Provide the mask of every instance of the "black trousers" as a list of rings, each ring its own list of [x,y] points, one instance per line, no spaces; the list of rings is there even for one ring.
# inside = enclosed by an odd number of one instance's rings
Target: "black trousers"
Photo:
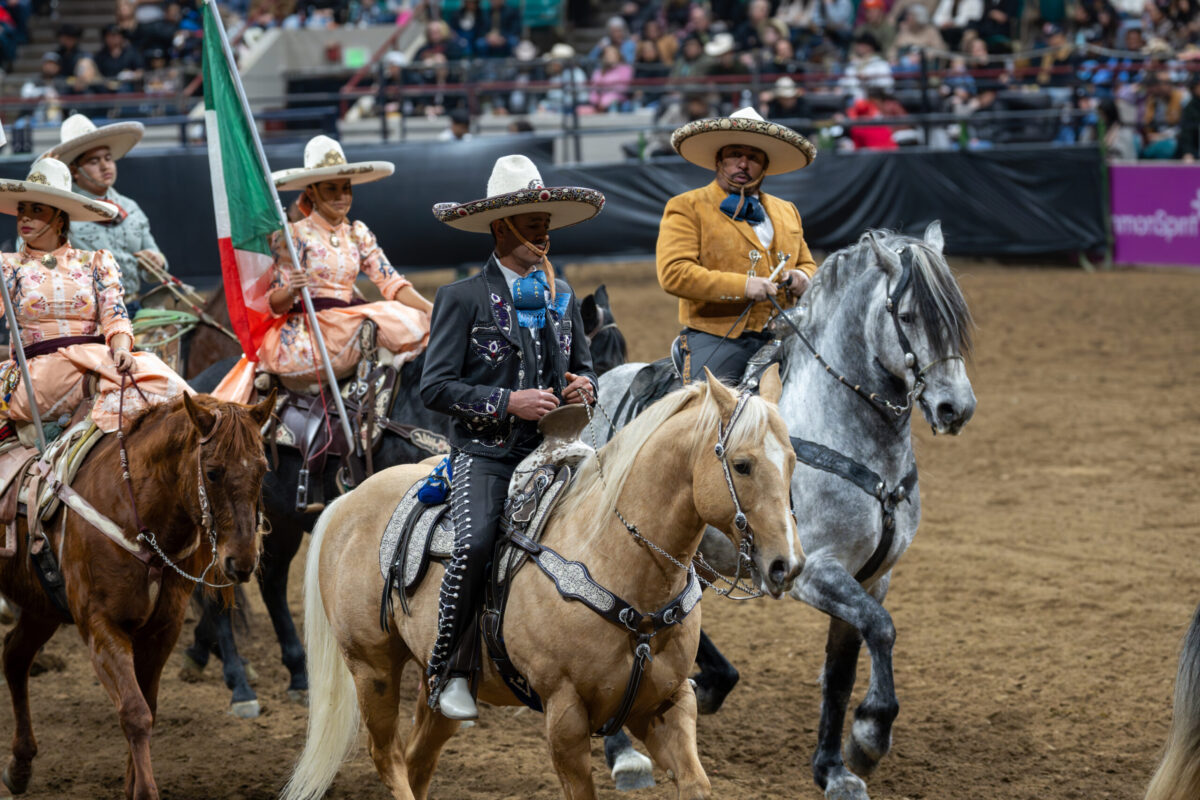
[[[521,448],[516,454],[496,459],[467,454],[457,450],[453,453],[450,510],[455,532],[453,557],[448,565],[441,588],[438,632],[428,669],[428,675],[444,678],[448,675],[471,676],[479,665],[479,641],[478,616],[484,597],[489,564],[493,554],[511,475],[530,449]]]
[[[702,379],[705,365],[720,381],[735,385],[741,382],[748,360],[770,339],[770,334],[746,331],[739,337],[722,340],[720,336],[686,327],[680,334],[684,357],[684,381],[689,382]]]

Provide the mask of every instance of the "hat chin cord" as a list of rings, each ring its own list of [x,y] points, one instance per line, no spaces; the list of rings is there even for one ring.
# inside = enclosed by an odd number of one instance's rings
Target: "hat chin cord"
[[[734,220],[740,214],[745,202],[747,192],[753,192],[758,190],[766,176],[766,164],[764,164],[763,171],[759,177],[748,183],[743,185],[739,188],[739,201],[733,215]]]
[[[46,232],[50,230],[54,224],[60,217],[63,212],[59,209],[54,209],[54,214],[49,221],[43,224],[43,226],[31,236],[24,239],[28,247],[30,242],[43,236]],[[63,237],[60,231],[56,240],[61,243]]]
[[[555,285],[555,273],[552,265],[548,258],[548,252],[550,248],[549,240],[543,248],[535,245],[523,236],[512,223],[510,218],[506,217],[501,220],[520,243],[541,259],[543,268],[547,276],[550,295],[552,302],[556,294]]]

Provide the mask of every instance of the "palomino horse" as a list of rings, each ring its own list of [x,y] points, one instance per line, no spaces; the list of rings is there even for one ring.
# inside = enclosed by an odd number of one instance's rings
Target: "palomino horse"
[[[209,397],[186,397],[152,408],[126,425],[125,438],[132,489],[121,478],[123,471],[119,437],[109,436],[99,443],[80,469],[71,487],[119,529],[106,535],[63,505],[45,525],[60,560],[68,610],[89,648],[96,674],[116,707],[129,747],[124,794],[134,800],[153,800],[159,797],[151,766],[150,743],[161,673],[180,631],[196,574],[246,582],[257,567],[261,540],[257,512],[266,465],[260,430],[272,411],[273,397],[254,407],[220,403]],[[65,621],[46,594],[32,568],[22,521],[15,556],[0,560],[0,590],[22,608],[19,619],[4,641],[3,670],[11,693],[15,717],[13,755],[3,773],[3,783],[16,795],[27,790],[37,749],[30,716],[27,673],[35,655]],[[157,553],[137,537],[139,529],[150,531]]]
[[[272,534],[265,539],[262,566],[257,576],[262,596],[280,646],[282,662],[289,671],[288,697],[298,702],[307,702],[308,680],[305,655],[287,600],[289,567],[307,531],[313,530],[318,513],[295,510],[296,487],[303,464],[294,448],[278,448],[278,459],[264,481],[264,512]],[[187,650],[186,678],[193,681],[202,674],[212,652],[219,656],[225,683],[232,693],[230,708],[235,717],[246,718],[258,717],[261,708],[238,651],[228,610],[211,598],[203,599],[203,616],[197,624],[193,644]],[[614,322],[604,286],[581,300],[581,309],[597,372],[624,361],[625,341]],[[393,422],[419,428],[443,436],[449,433],[450,417],[425,408],[417,393],[424,355],[402,366],[398,394],[389,416]],[[411,440],[386,429],[372,460],[378,469],[419,461],[431,455]],[[220,364],[191,383],[196,391],[212,391],[233,362]],[[324,497],[333,499],[340,491],[336,481],[337,459],[328,459],[325,474],[311,479],[323,481]]]
[[[868,231],[856,244],[828,256],[798,306],[772,324],[784,343],[784,383],[779,409],[786,421],[798,464],[792,477],[792,494],[807,565],[790,594],[831,616],[822,683],[823,701],[817,747],[812,758],[813,778],[830,799],[867,800],[866,785],[858,775],[869,775],[891,747],[891,726],[898,712],[892,672],[893,622],[883,606],[892,570],[916,534],[921,512],[910,426],[912,408],[917,405],[936,434],[957,434],[974,413],[975,399],[962,358],[969,351],[972,323],[966,302],[944,258],[940,224],[930,224],[923,240],[884,231]],[[871,657],[870,685],[843,749],[841,741],[846,710],[855,682],[857,658],[864,638]],[[615,408],[641,364],[618,368],[601,379],[600,398],[604,407]],[[709,533],[700,549],[712,559],[720,541]],[[610,759],[631,751],[627,740],[609,746]],[[627,774],[624,783],[645,783]]]
[[[781,388],[775,371],[763,383],[763,397],[739,396],[715,381],[686,387],[659,401],[582,465],[575,483],[547,523],[541,545],[578,564],[569,571],[578,577],[590,572],[595,590],[618,596],[638,610],[633,619],[667,604],[691,584],[690,563],[706,524],[740,534],[773,595],[789,588],[803,561],[789,507],[788,482],[794,462],[786,442],[786,429],[772,402]],[[283,796],[288,800],[311,800],[325,793],[357,736],[360,712],[366,721],[372,757],[380,777],[396,798],[425,798],[441,748],[460,726],[428,708],[428,683],[423,681],[407,746],[399,731],[401,670],[410,659],[426,665],[435,638],[442,568],[432,568],[409,602],[411,617],[396,609],[390,616],[390,634],[381,630],[379,608],[383,586],[378,557],[381,536],[398,498],[430,470],[425,466],[405,466],[378,474],[325,510],[314,534],[305,577],[306,638],[313,681],[307,743]],[[566,798],[596,798],[591,774],[589,737],[618,711],[635,657],[629,632],[640,624],[613,625],[583,603],[565,602],[554,583],[529,564],[513,577],[504,639],[513,663],[542,700],[552,760]],[[672,612],[670,624],[648,642],[652,653],[628,718],[628,726],[674,776],[680,798],[709,798],[711,786],[698,760],[695,730],[696,704],[687,673],[695,657],[700,621],[698,612],[679,619]],[[480,678],[479,699],[499,706],[519,703],[488,661]],[[587,597],[593,591],[565,574],[562,580]]]
[[[1163,757],[1149,786],[1145,800],[1193,800],[1200,797],[1200,607],[1197,607],[1183,642],[1174,691],[1173,717]]]

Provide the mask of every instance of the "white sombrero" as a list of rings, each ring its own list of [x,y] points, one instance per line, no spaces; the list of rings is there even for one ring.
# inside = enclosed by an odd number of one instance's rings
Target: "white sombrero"
[[[62,210],[73,221],[107,221],[117,216],[119,210],[114,204],[92,199],[71,191],[72,181],[70,172],[65,164],[54,158],[42,158],[32,165],[27,179],[23,181],[0,180],[0,213],[16,216],[18,204],[23,201],[40,203]]]
[[[50,148],[40,155],[38,159],[51,157],[69,165],[86,152],[101,146],[109,147],[113,160],[119,159],[128,153],[144,136],[144,126],[139,122],[118,122],[97,127],[89,118],[81,114],[76,114],[63,121],[60,130],[60,143]]]
[[[314,183],[330,180],[349,180],[351,184],[362,184],[380,180],[394,174],[394,163],[381,161],[347,162],[342,147],[335,139],[320,134],[306,143],[303,167],[291,168],[271,173],[278,191],[299,191]]]
[[[588,220],[600,212],[605,202],[603,194],[596,190],[579,187],[545,187],[537,168],[530,159],[522,155],[510,155],[499,158],[495,164],[487,186],[487,197],[465,203],[439,203],[433,207],[433,214],[440,221],[458,229],[471,232],[489,233],[491,221],[526,213],[546,213],[550,215],[550,229],[559,229]]]
[[[782,174],[808,166],[816,156],[816,148],[808,139],[787,127],[764,120],[753,108],[747,107],[735,112],[728,117],[702,119],[687,124],[677,129],[672,135],[672,145],[681,156],[692,163],[710,170],[715,168],[717,153],[725,146],[739,144],[755,147],[765,152],[768,158],[766,175]]]

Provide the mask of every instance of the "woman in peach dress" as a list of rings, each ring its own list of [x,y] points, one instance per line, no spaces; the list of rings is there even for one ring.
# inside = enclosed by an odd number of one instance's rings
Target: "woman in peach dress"
[[[361,356],[357,333],[363,321],[370,318],[378,327],[377,344],[393,353],[396,366],[417,356],[426,347],[432,304],[418,293],[409,282],[392,267],[365,223],[347,219],[352,203],[352,185],[390,176],[393,166],[385,161],[347,164],[339,144],[326,136],[318,136],[309,142],[305,151],[305,167],[275,174],[276,187],[282,191],[302,189],[312,210],[306,218],[289,225],[300,267],[293,264],[284,238],[278,234],[271,244],[276,259],[269,300],[272,313],[280,316],[279,322],[267,332],[258,354],[262,370],[293,379],[314,379],[321,366],[300,301],[300,288],[308,287],[334,371],[340,377],[350,373]],[[354,298],[353,285],[360,272],[367,275],[385,298],[382,302],[362,303]]]
[[[73,193],[68,167],[52,157],[35,162],[26,181],[0,181],[0,213],[17,216],[18,233],[25,243],[19,252],[0,254],[3,276],[11,294],[42,422],[64,425],[84,398],[87,373],[97,376],[91,417],[104,432],[117,430],[122,378],[126,381],[124,413],[128,420],[151,405],[170,400],[188,389],[185,381],[158,358],[146,353],[132,353],[132,328],[123,300],[120,268],[107,250],[90,251],[72,248],[67,241],[70,220],[99,221],[113,218],[118,212],[116,206]],[[10,359],[0,364],[0,419],[31,423],[28,394],[10,346]]]

